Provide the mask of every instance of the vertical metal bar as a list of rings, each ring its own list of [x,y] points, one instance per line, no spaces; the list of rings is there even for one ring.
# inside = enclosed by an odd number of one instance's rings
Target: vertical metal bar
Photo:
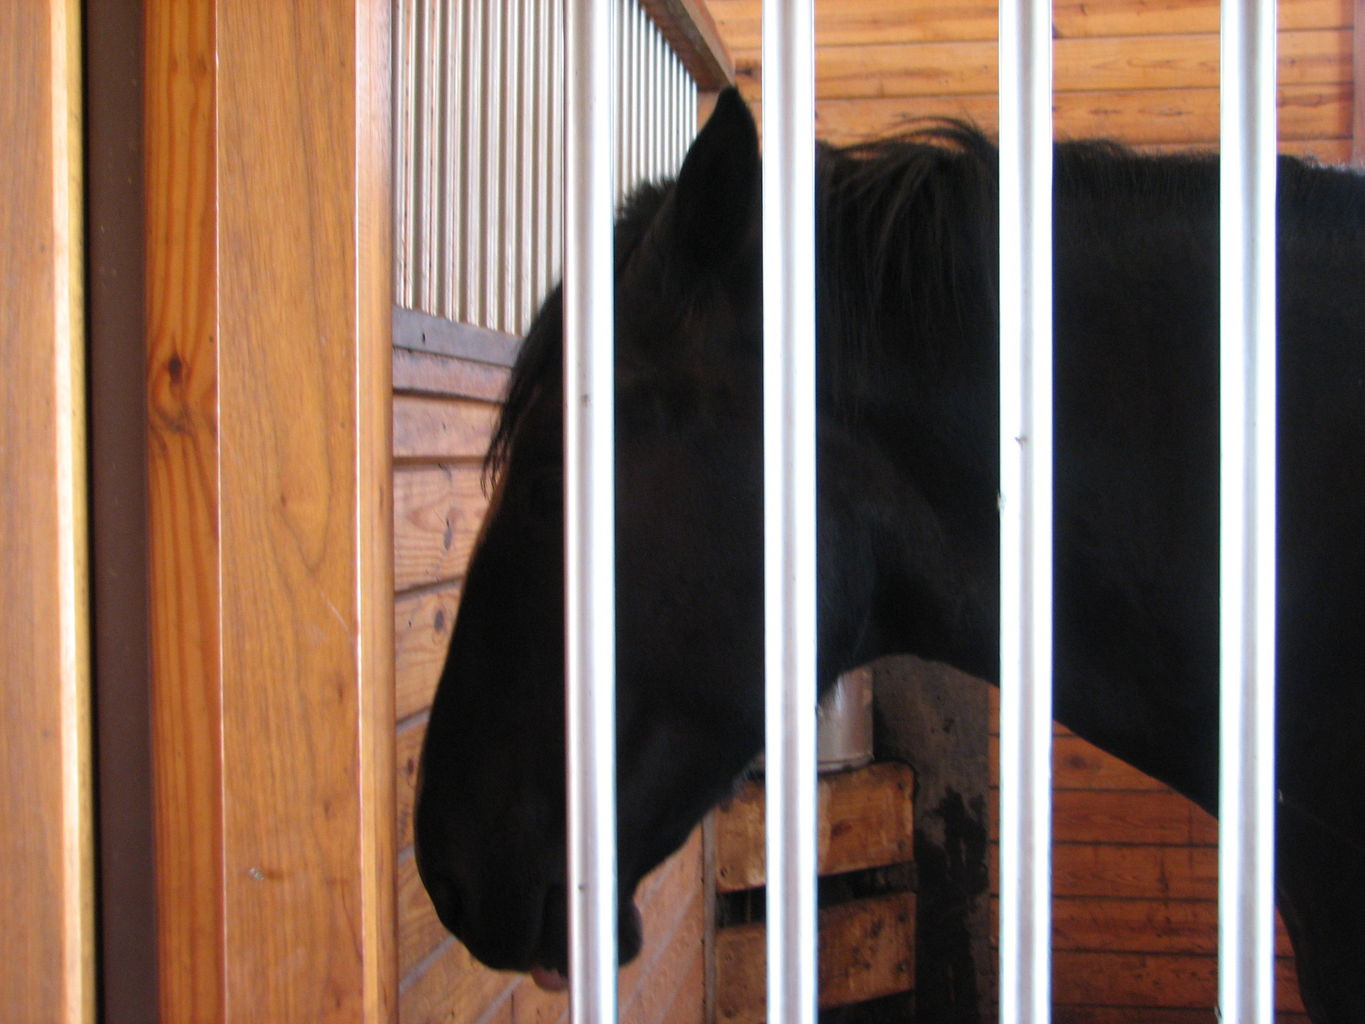
[[[468,0],[462,5],[465,18],[466,75],[462,116],[465,127],[466,146],[462,177],[465,184],[464,206],[466,211],[462,252],[464,270],[463,313],[468,322],[483,325],[481,283],[484,272],[482,243],[483,225],[487,217],[484,202],[484,184],[486,173],[479,156],[486,151],[483,123],[484,119],[482,88],[484,53],[483,18],[483,0]]]
[[[1219,959],[1219,1003],[1222,1020],[1247,1024],[1270,1024],[1274,1013],[1273,966],[1274,777],[1276,314],[1275,243],[1276,146],[1276,10],[1274,0],[1223,0],[1221,18],[1220,304],[1221,324],[1221,495]]]
[[[764,158],[762,182],[763,227],[766,724],[768,1020],[785,1024],[814,1024],[817,1004],[816,828],[816,626],[815,309],[813,11],[812,0],[764,0],[762,69]]]
[[[443,5],[442,18],[447,58],[441,70],[441,132],[442,170],[440,197],[441,229],[439,250],[440,286],[440,307],[437,314],[450,319],[458,318],[457,300],[459,283],[459,263],[458,259],[462,204],[459,195],[459,176],[463,158],[463,122],[459,115],[461,83],[467,71],[462,36],[462,19],[458,6]]]
[[[616,1021],[617,919],[615,817],[613,367],[613,263],[612,78],[610,64],[611,0],[570,0],[566,12],[567,101],[564,307],[566,631],[566,692],[568,765],[570,960],[572,1020],[579,1024]]]
[[[536,170],[538,166],[537,131],[545,122],[535,117],[540,90],[536,77],[536,28],[534,0],[519,0],[522,11],[522,36],[520,42],[522,80],[520,120],[521,138],[521,163],[519,167],[519,181],[520,229],[516,312],[511,331],[521,336],[528,328],[537,297],[533,287],[536,252],[535,230],[539,222],[534,217]]]
[[[1001,1024],[1050,1020],[1050,890],[1052,635],[1052,217],[1051,6],[1049,0],[1004,0],[1000,6],[1000,456],[1001,572],[1000,1005]]]

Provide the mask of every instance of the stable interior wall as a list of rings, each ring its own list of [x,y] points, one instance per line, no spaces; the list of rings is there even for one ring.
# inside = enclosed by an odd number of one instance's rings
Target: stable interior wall
[[[1216,1000],[1216,822],[1186,799],[1058,727],[1055,763],[1054,979],[1058,1024],[1105,1024],[1137,1020],[1173,1024],[1206,1020]],[[1105,136],[1149,150],[1215,149],[1218,136],[1218,0],[1056,0],[1053,7],[1055,127],[1058,138]],[[975,0],[827,0],[816,7],[817,135],[841,145],[915,127],[925,117],[966,118],[993,134],[997,126],[996,3]],[[1365,66],[1365,49],[1355,31],[1361,0],[1281,0],[1279,7],[1279,133],[1281,150],[1335,163],[1362,160],[1365,126],[1354,101]],[[738,84],[758,115],[761,107],[760,0],[710,0],[709,7],[736,64]],[[1291,951],[1282,926],[1277,935],[1277,994],[1281,1021],[1302,1020]],[[991,771],[999,770],[992,740]]]

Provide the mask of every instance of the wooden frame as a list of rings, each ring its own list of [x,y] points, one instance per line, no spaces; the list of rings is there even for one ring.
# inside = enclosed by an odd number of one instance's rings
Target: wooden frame
[[[0,320],[0,495],[0,609],[0,685],[5,713],[0,718],[0,823],[0,895],[7,923],[5,953],[0,959],[0,999],[6,1019],[90,1023],[95,1015],[93,860],[91,816],[85,464],[81,107],[79,9],[74,0],[48,1],[0,6],[0,119],[9,153],[0,217],[0,280],[4,280],[5,315]]]
[[[165,1020],[388,1021],[395,1016],[390,389],[390,4],[386,1],[152,0],[147,5],[148,378],[152,647],[161,1016]]]

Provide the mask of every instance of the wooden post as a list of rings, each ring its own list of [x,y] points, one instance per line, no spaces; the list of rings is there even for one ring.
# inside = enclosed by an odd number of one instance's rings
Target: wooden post
[[[1352,97],[1353,109],[1352,123],[1353,129],[1352,154],[1353,163],[1359,167],[1365,167],[1365,0],[1355,0],[1354,7],[1353,36],[1353,73],[1354,85]]]
[[[90,818],[89,696],[85,481],[80,50],[78,5],[72,0],[0,5],[0,135],[7,149],[0,212],[0,303],[0,541],[0,773],[0,901],[6,921],[4,955],[0,957],[0,1006],[5,1019],[80,1024],[95,1019],[93,869]]]
[[[153,679],[161,1019],[385,1022],[395,1015],[390,381],[391,239],[389,184],[390,4],[386,1],[152,0],[147,8],[148,380]]]

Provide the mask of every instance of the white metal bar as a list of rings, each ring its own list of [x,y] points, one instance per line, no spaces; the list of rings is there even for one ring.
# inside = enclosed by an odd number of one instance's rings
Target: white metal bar
[[[815,320],[813,12],[811,0],[764,0],[762,69],[764,158],[762,188],[763,223],[766,726],[768,1020],[785,1024],[813,1024],[816,1018],[818,933],[816,911],[816,617]]]
[[[1276,313],[1275,244],[1276,145],[1276,8],[1274,0],[1223,0],[1221,18],[1220,301],[1221,324],[1221,495],[1219,961],[1219,1003],[1222,1020],[1249,1024],[1271,1024],[1274,1012],[1274,780]]]
[[[616,1021],[617,921],[615,806],[615,669],[613,415],[613,188],[612,147],[611,0],[569,0],[566,10],[566,158],[564,338],[567,779],[569,822],[570,987],[574,1024],[599,1024]]]
[[[1000,1024],[1043,1023],[1050,1019],[1050,882],[1052,657],[1052,110],[1051,6],[1049,0],[1004,0],[1000,6],[1000,456],[1001,572],[1000,1005]]]

